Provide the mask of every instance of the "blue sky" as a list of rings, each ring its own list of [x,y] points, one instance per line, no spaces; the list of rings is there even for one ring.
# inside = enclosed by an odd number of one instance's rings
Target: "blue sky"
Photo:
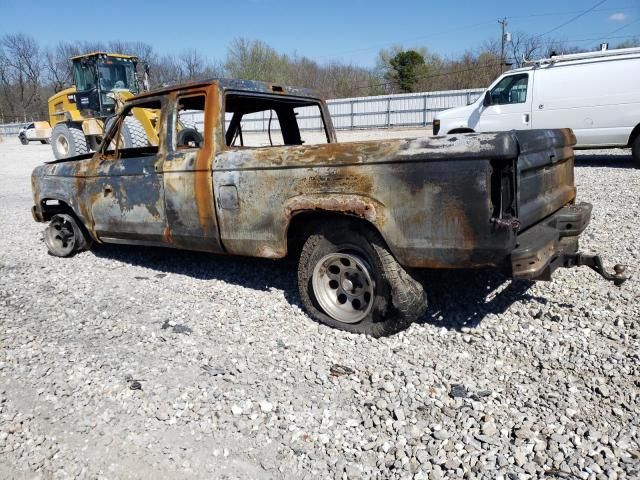
[[[391,1],[341,0],[292,1],[288,0],[182,1],[94,1],[62,2],[35,0],[26,3],[13,0],[0,0],[0,33],[23,32],[32,35],[43,45],[54,45],[61,40],[138,40],[152,44],[160,53],[176,53],[183,49],[194,47],[212,59],[223,59],[229,42],[236,37],[263,40],[281,52],[302,54],[321,62],[336,60],[367,66],[373,66],[378,49],[398,44],[408,47],[424,46],[441,55],[456,55],[479,44],[489,37],[499,38],[498,18],[508,17],[508,30],[541,34],[550,30],[596,4],[599,0],[475,1],[455,1],[399,0]],[[640,36],[640,0],[608,0],[594,10],[552,34],[570,41],[592,39],[585,42],[574,42],[582,46],[598,45],[600,37]],[[66,10],[60,10],[60,5],[67,5]],[[624,40],[616,37],[612,43]]]

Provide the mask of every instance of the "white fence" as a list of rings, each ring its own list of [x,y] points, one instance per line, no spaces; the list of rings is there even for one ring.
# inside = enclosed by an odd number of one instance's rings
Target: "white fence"
[[[22,127],[32,122],[22,123],[0,124],[0,136],[17,136],[19,132]]]
[[[372,129],[401,127],[424,126],[431,125],[436,113],[454,107],[467,105],[473,102],[483,93],[485,89],[470,89],[464,90],[441,91],[351,98],[328,100],[327,104],[336,130]],[[297,117],[301,130],[321,130],[320,113],[316,107],[305,107],[297,109]],[[269,122],[269,112],[259,112],[254,114],[244,115],[242,123],[242,131],[267,131]],[[272,120],[272,130],[278,130],[279,126],[275,116]],[[199,124],[199,119],[193,118],[193,123]],[[227,116],[227,122],[231,119]]]
[[[442,91],[363,97],[330,100],[326,101],[336,130],[369,129],[419,126],[426,126],[431,124],[437,112],[451,108],[466,105],[474,101],[483,93],[484,89]],[[321,126],[320,113],[316,107],[297,108],[300,127],[305,130],[319,130]],[[269,123],[269,112],[261,112],[244,116],[242,124],[243,131],[267,131]],[[17,135],[24,123],[0,124],[0,135]],[[188,123],[201,124],[201,119],[194,115]],[[272,118],[272,130],[280,129],[276,118]]]
[[[432,124],[436,113],[450,108],[467,105],[473,102],[483,93],[485,89],[470,89],[466,90],[442,91],[354,98],[333,100],[327,101],[335,129],[362,129],[425,126]]]

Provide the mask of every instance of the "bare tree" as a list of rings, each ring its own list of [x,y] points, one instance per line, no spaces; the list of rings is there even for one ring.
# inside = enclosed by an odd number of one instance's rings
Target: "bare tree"
[[[227,51],[227,55],[225,65],[225,69],[228,75],[234,78],[240,78],[252,80],[260,80],[274,82],[284,82],[286,78],[287,60],[285,56],[281,56],[277,51],[262,41],[252,40],[241,38],[233,40]]]
[[[42,55],[36,40],[24,34],[7,34],[0,39],[0,63],[2,67],[2,80],[4,87],[5,99],[14,117],[22,115],[24,121],[28,118],[41,113],[39,101],[41,97]]]

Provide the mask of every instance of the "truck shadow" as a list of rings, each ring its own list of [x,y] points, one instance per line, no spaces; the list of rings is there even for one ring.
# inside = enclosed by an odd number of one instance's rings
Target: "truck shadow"
[[[487,270],[442,270],[429,272],[421,279],[427,293],[429,301],[429,307],[425,315],[418,323],[428,324],[453,330],[459,330],[463,328],[475,328],[489,315],[501,315],[517,301],[532,302],[539,304],[549,303],[547,299],[527,293],[535,282],[522,280],[510,280],[498,272],[486,269]]]
[[[134,278],[145,280],[168,274],[182,275],[201,280],[216,280],[256,290],[267,291],[273,289],[279,289],[287,292],[296,289],[296,278],[293,263],[287,260],[276,261],[258,258],[217,255],[208,253],[157,247],[148,247],[124,245],[94,245],[90,251],[97,257],[120,262],[149,269],[158,273],[143,274]]]
[[[637,164],[633,160],[630,152],[627,148],[627,155],[614,154],[616,155],[606,154],[586,153],[589,151],[584,151],[584,153],[578,153],[575,158],[575,167],[579,168],[582,167],[598,167],[619,168],[623,168],[627,169],[632,168],[636,168]]]
[[[302,308],[297,287],[295,262],[288,260],[277,261],[255,258],[226,256],[172,249],[116,245],[96,245],[91,252],[97,257],[141,267],[151,270],[149,274],[143,273],[133,278],[143,281],[162,279],[167,273],[186,276],[202,280],[216,280],[259,291],[280,290],[288,302]],[[501,315],[516,301],[532,301],[545,305],[548,300],[526,293],[534,282],[524,281],[510,281],[498,272],[491,270],[449,270],[422,272],[419,278],[428,293],[429,307],[426,313],[417,323],[458,330],[464,327],[473,328],[478,326],[488,314]]]

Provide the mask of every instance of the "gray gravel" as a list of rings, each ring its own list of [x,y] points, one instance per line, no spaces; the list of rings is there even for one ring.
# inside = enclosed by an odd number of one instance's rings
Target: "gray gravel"
[[[0,143],[0,478],[150,478],[459,478],[516,479],[537,478],[628,479],[640,477],[640,282],[634,278],[619,290],[586,268],[559,271],[551,283],[510,282],[493,272],[431,273],[425,279],[431,302],[427,316],[407,331],[387,339],[376,340],[319,327],[301,311],[291,264],[155,249],[109,246],[64,259],[48,256],[41,237],[42,226],[31,221],[30,170],[51,156],[49,145],[21,146],[12,139]],[[584,250],[603,253],[607,260],[640,266],[640,169],[633,169],[628,151],[592,151],[579,154],[576,172],[580,199],[594,203],[593,221],[583,239]]]

